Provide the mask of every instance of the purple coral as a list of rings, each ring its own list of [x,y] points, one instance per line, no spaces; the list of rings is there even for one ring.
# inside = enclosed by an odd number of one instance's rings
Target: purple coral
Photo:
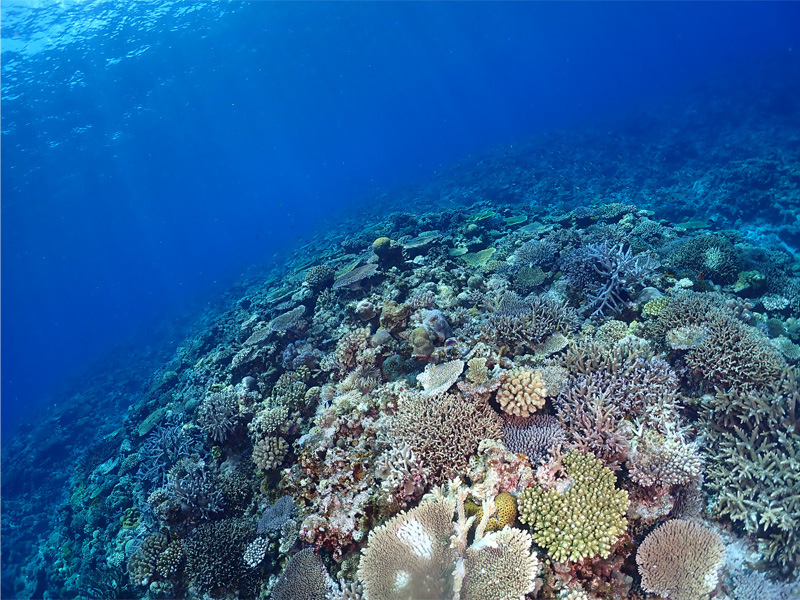
[[[587,309],[592,309],[591,316],[604,315],[606,310],[619,313],[625,308],[631,293],[638,287],[643,287],[647,279],[651,277],[660,265],[650,254],[643,254],[634,255],[630,246],[625,251],[624,244],[613,245],[605,243],[590,244],[574,252],[565,263],[564,270],[567,277],[573,287],[585,289],[588,298]]]

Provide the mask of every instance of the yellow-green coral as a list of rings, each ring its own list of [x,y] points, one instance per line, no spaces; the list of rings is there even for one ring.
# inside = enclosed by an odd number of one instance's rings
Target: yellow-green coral
[[[496,511],[494,515],[488,519],[486,531],[500,531],[507,525],[512,525],[516,519],[517,513],[517,505],[515,497],[506,491],[497,495],[494,500]],[[482,519],[483,513],[482,507],[469,498],[465,503],[465,511],[468,516],[475,515],[475,523],[479,523]]]
[[[670,302],[669,296],[663,296],[650,300],[644,306],[642,312],[646,315],[653,317],[659,316]]]
[[[136,507],[132,507],[125,510],[123,514],[120,518],[122,525],[124,529],[134,529],[138,526],[140,519],[140,512]]]
[[[626,491],[615,489],[615,475],[592,455],[571,451],[563,456],[563,466],[571,479],[571,484],[566,491],[562,492],[537,486],[525,489],[519,496],[519,520],[530,527],[534,541],[546,550],[552,559],[559,562],[580,560],[587,557],[607,557],[612,546],[628,527],[624,515],[630,503]]]

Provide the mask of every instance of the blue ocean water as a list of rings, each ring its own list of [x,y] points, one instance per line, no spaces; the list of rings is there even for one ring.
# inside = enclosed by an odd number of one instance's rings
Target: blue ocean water
[[[776,91],[763,109],[771,117],[795,110],[800,42],[800,5],[789,3],[321,3],[2,0],[2,425],[4,466],[17,458],[6,447],[20,431],[30,434],[71,397],[94,403],[92,391],[114,384],[117,396],[98,405],[109,418],[78,432],[109,433],[189,334],[211,319],[217,307],[234,297],[238,285],[277,272],[288,258],[312,252],[320,237],[348,222],[368,221],[395,209],[414,211],[412,190],[426,190],[464,168],[476,178],[490,159],[511,155],[531,139],[551,132],[599,130],[632,115],[648,114],[625,133],[649,149],[654,131],[675,136],[668,119],[691,102],[694,118],[710,130],[727,128],[725,102],[760,102],[765,89]],[[20,592],[7,581],[31,547],[16,552],[3,547],[4,598]],[[648,210],[662,205],[669,218],[693,218],[691,206],[649,198]],[[581,163],[580,148],[566,146],[564,161]],[[78,589],[75,585],[47,592],[51,598]],[[790,231],[780,239],[789,248],[797,247]],[[642,157],[633,146],[625,160]],[[80,438],[68,451],[82,452]],[[43,520],[30,535],[42,536]]]
[[[345,4],[140,2],[123,6],[113,2],[14,2],[3,2],[2,196],[3,200],[3,429],[8,434],[32,404],[38,405],[79,371],[127,338],[146,345],[154,321],[182,316],[233,282],[245,269],[266,263],[369,191],[433,175],[437,169],[492,146],[511,143],[543,130],[564,127],[632,109],[725,73],[734,77],[742,63],[791,57],[797,12],[796,5],[710,4]]]

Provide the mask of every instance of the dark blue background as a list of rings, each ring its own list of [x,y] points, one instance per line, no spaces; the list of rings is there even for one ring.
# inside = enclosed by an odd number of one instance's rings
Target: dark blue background
[[[143,349],[155,342],[154,322],[193,313],[253,265],[268,265],[309,233],[341,215],[370,191],[429,176],[435,169],[493,145],[512,143],[542,130],[577,126],[660,102],[710,78],[739,76],[740,65],[783,60],[796,52],[800,5],[777,3],[431,3],[211,3],[105,2],[28,4],[3,2],[2,203],[2,411],[4,432],[87,365],[132,336]]]

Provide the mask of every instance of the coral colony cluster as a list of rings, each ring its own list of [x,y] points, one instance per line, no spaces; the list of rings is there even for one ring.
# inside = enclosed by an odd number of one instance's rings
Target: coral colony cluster
[[[19,596],[111,598],[271,598],[275,600],[478,600],[557,599],[786,600],[797,597],[800,562],[800,323],[800,266],[786,244],[748,241],[735,231],[694,221],[674,224],[630,203],[609,202],[566,209],[481,200],[456,209],[390,214],[375,222],[332,231],[319,239],[315,253],[298,253],[283,274],[238,290],[226,310],[182,345],[128,412],[123,426],[97,441],[70,475],[69,496],[37,558],[20,578]]]

